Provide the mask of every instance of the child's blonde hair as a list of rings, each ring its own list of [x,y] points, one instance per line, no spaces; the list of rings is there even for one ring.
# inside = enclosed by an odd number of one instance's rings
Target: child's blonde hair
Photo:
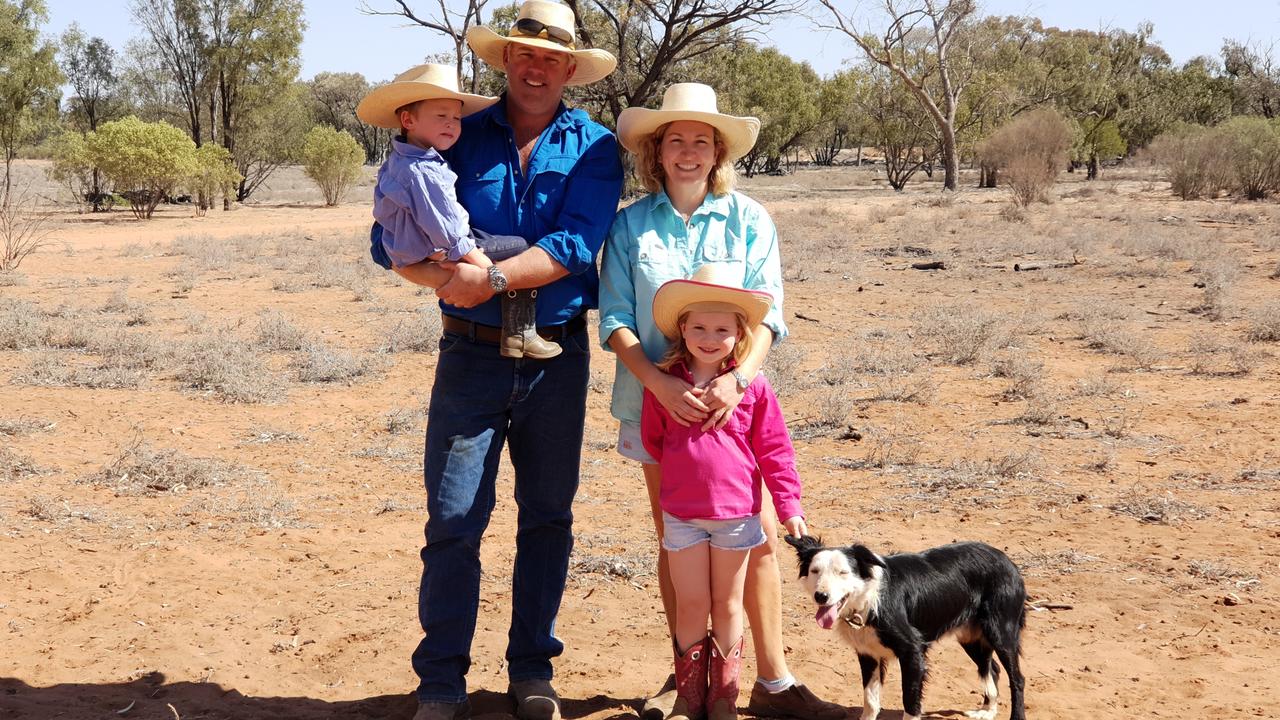
[[[686,345],[683,336],[683,328],[691,311],[686,309],[681,311],[677,323],[680,333],[657,364],[657,368],[668,371],[678,363],[684,363],[687,367],[692,364],[693,358]],[[753,341],[753,329],[748,327],[745,314],[740,312],[733,312],[737,324],[738,338],[732,353],[722,361],[720,370],[726,367],[731,358],[735,364],[741,363],[750,352]]]
[[[655,130],[652,134],[639,138],[636,162],[636,171],[643,186],[650,192],[658,192],[664,189],[665,174],[662,168],[659,149],[663,138],[671,123],[666,123]],[[720,197],[734,190],[736,178],[733,162],[727,160],[727,147],[720,131],[713,127],[714,141],[716,152],[716,163],[708,178],[708,189],[715,197]]]

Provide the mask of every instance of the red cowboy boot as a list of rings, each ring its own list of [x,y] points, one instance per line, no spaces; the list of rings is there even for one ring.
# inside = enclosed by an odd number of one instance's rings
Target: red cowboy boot
[[[739,675],[743,642],[744,638],[740,637],[727,651],[722,650],[713,638],[709,639],[710,652],[709,689],[706,705],[707,711],[707,720],[737,720],[737,703],[739,692]]]
[[[677,697],[669,720],[701,720],[704,716],[707,690],[708,657],[707,649],[711,639],[704,638],[693,645],[682,654],[677,651],[675,655],[675,674],[677,689]]]

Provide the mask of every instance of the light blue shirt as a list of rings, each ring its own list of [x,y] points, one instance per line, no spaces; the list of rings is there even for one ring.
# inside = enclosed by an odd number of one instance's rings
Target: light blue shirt
[[[437,251],[446,251],[448,261],[457,261],[477,246],[470,236],[469,215],[458,201],[455,191],[457,177],[434,148],[421,148],[394,138],[387,158],[380,169],[374,193],[374,218],[383,227],[382,242],[387,255],[397,268],[419,263]]]
[[[650,194],[617,213],[604,246],[601,274],[599,338],[607,351],[609,337],[620,328],[629,328],[636,334],[647,357],[654,362],[660,360],[670,343],[657,328],[653,318],[653,299],[659,287],[668,280],[689,278],[703,264],[722,263],[734,268],[733,278],[740,270],[743,288],[767,291],[775,300],[763,323],[773,331],[776,343],[788,333],[782,313],[783,291],[777,234],[771,218],[760,204],[734,191],[718,198],[709,193],[687,224],[675,209],[664,191]],[[619,359],[616,368],[610,413],[620,421],[640,423],[644,387]]]

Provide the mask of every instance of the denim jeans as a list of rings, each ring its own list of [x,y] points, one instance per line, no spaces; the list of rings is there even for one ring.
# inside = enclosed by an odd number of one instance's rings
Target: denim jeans
[[[577,490],[589,369],[589,340],[584,330],[561,340],[562,354],[550,360],[509,359],[500,356],[497,347],[450,333],[443,336],[428,415],[424,469],[428,508],[418,613],[425,634],[413,655],[413,666],[420,679],[417,694],[419,702],[459,702],[465,699],[471,645],[476,626],[481,575],[480,542],[496,503],[495,482],[501,450],[506,442],[515,476],[517,527],[507,662],[511,681],[552,678],[552,660],[564,650],[554,633],[573,543],[571,503]]]

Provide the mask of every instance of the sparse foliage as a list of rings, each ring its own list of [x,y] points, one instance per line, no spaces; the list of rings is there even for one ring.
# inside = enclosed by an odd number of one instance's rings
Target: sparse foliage
[[[1071,131],[1065,121],[1054,110],[1042,109],[1021,115],[997,131],[981,145],[980,152],[983,163],[1002,171],[1008,180],[1015,205],[1024,208],[1034,202],[1049,202],[1051,189],[1057,176],[1065,165],[1071,141]]]
[[[303,142],[302,161],[306,175],[315,182],[324,196],[326,206],[335,206],[339,204],[343,196],[359,177],[365,156],[365,152],[352,136],[344,131],[325,126],[318,126],[307,133]]]
[[[131,115],[121,120],[105,123],[89,137],[88,146],[91,160],[118,190],[125,194],[135,216],[142,220],[150,218],[158,204],[177,189],[184,186],[194,174],[196,166],[195,145],[181,130],[163,122],[146,123]]]
[[[26,257],[38,250],[48,242],[53,230],[49,222],[49,213],[37,205],[35,200],[28,191],[24,190],[0,205],[0,272],[9,273],[15,271]]]

